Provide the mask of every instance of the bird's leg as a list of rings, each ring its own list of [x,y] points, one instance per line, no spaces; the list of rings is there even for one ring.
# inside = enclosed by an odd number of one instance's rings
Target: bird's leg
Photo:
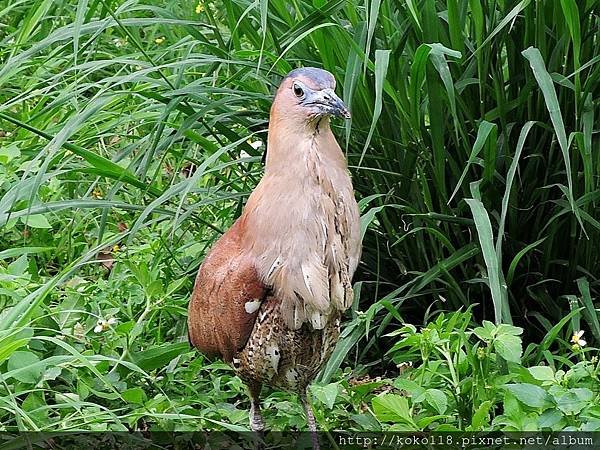
[[[259,395],[262,387],[260,383],[251,383],[247,386],[249,387],[251,401],[250,414],[250,426],[251,430],[258,433],[262,433],[265,429],[260,409],[260,404]]]
[[[314,415],[311,404],[309,403],[308,396],[306,390],[300,392],[301,401],[304,407],[307,420],[308,427],[311,435],[313,450],[320,450],[319,440],[318,439],[316,423]]]
[[[251,402],[250,411],[250,429],[256,434],[257,440],[255,449],[259,450],[264,448],[263,442],[264,438],[264,428],[265,428],[260,408],[260,402],[259,397],[262,386],[260,383],[253,382],[248,384]]]
[[[262,433],[264,430],[264,424],[261,413],[260,409],[260,405],[258,400],[252,399],[251,403],[250,412],[250,424],[251,430],[258,433]]]

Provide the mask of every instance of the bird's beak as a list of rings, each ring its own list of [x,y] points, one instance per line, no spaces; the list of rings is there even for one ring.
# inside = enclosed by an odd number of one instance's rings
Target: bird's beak
[[[332,89],[324,89],[314,93],[314,97],[310,99],[310,103],[321,107],[324,113],[343,118],[350,119],[351,115],[348,109],[344,103],[335,93]]]
[[[343,101],[338,97],[332,89],[329,89],[327,95],[332,98],[329,101],[329,105],[331,106],[333,115],[346,119],[350,119],[351,115],[347,107]]]

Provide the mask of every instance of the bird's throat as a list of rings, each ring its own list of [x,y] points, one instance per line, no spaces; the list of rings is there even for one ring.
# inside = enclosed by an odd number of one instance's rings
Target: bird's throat
[[[266,163],[265,168],[265,176],[269,176],[274,173],[284,172],[290,181],[304,182],[306,178],[315,176],[313,169],[314,165],[309,160],[314,160],[318,163],[329,167],[325,170],[346,169],[346,163],[344,155],[336,141],[331,129],[328,117],[321,116],[297,125],[283,123],[278,127],[270,127],[269,131]]]

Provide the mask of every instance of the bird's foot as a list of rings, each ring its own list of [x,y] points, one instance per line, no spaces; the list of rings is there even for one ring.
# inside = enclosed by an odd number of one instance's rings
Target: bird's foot
[[[320,446],[318,438],[316,422],[312,408],[312,407],[308,400],[307,394],[304,392],[300,395],[303,406],[306,414],[308,427],[311,434],[311,438],[312,442],[313,450],[320,450]]]
[[[265,427],[259,405],[254,400],[251,404],[250,413],[250,426],[251,430],[257,433],[261,433],[264,432]]]
[[[258,402],[253,400],[251,403],[250,412],[250,429],[254,432],[255,436],[255,450],[264,450],[264,433],[265,427],[261,412],[260,411],[260,407]]]

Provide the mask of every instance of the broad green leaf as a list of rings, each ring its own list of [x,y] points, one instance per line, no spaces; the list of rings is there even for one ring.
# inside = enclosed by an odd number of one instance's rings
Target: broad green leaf
[[[43,367],[36,364],[40,362],[40,358],[34,353],[27,351],[16,351],[9,357],[7,368],[9,372],[15,371],[12,377],[23,383],[34,384],[40,380],[43,372]]]
[[[317,385],[313,385],[311,389],[312,394],[322,403],[329,409],[331,410],[339,393],[339,383],[331,383],[323,386]]]
[[[145,371],[151,371],[165,366],[176,357],[189,351],[190,349],[188,342],[183,343],[170,343],[157,346],[135,353],[132,357],[133,362],[141,369]]]
[[[0,146],[0,164],[8,164],[12,160],[20,157],[21,153],[17,145],[14,143],[7,146]]]
[[[7,273],[17,276],[22,276],[27,273],[28,263],[28,259],[26,255],[22,255],[14,261],[9,264],[7,268]]]
[[[476,327],[473,331],[474,334],[482,340],[487,342],[491,342],[493,338],[491,331],[484,327]]]
[[[551,367],[547,366],[534,366],[527,369],[535,379],[542,381],[555,381],[555,375],[554,371]]]
[[[493,342],[494,347],[498,355],[499,355],[504,359],[511,362],[520,363],[521,359],[522,351],[522,343],[521,338],[513,335],[507,334],[501,334],[496,337]]]
[[[506,384],[505,388],[509,390],[519,401],[528,406],[534,408],[544,408],[549,407],[552,405],[549,394],[545,390],[538,386],[527,383],[521,383],[517,384]]]
[[[543,412],[539,417],[538,421],[540,428],[547,428],[554,429],[553,427],[559,423],[563,419],[563,415],[560,410],[552,408]]]
[[[448,400],[444,392],[438,389],[431,388],[426,390],[425,394],[425,398],[428,403],[440,414],[444,414],[446,412],[448,405]]]
[[[385,394],[373,398],[372,403],[374,412],[378,420],[384,422],[403,422],[411,425],[415,425],[411,415],[407,398],[396,394]]]
[[[592,391],[586,388],[574,388],[567,391],[556,396],[555,397],[557,406],[564,414],[569,415],[579,414],[586,406],[590,404],[594,395]]]
[[[411,380],[403,378],[397,378],[394,382],[394,386],[398,389],[403,390],[410,394],[414,398],[424,398],[425,389],[417,383]]]
[[[486,400],[481,404],[473,414],[470,427],[470,431],[477,431],[483,429],[487,424],[487,418],[492,405],[492,401]]]
[[[33,228],[44,229],[48,229],[52,228],[52,227],[44,215],[39,214],[26,216],[20,218],[21,222],[26,225]]]
[[[122,395],[123,399],[129,403],[140,404],[144,403],[147,397],[145,392],[142,388],[138,387],[133,387],[123,391]]]

